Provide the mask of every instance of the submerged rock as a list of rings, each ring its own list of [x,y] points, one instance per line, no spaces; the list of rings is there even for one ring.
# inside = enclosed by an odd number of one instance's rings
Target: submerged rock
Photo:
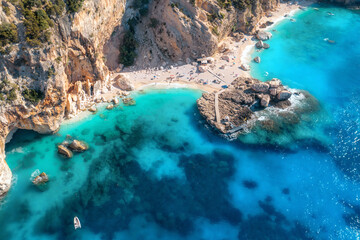
[[[36,176],[34,180],[33,181],[32,180],[33,184],[38,185],[43,184],[49,181],[49,179],[48,175],[44,172],[43,171],[40,175]]]
[[[63,156],[67,158],[72,158],[73,156],[73,155],[72,151],[68,149],[65,145],[61,144],[58,147],[58,153]]]
[[[89,147],[88,146],[85,142],[77,140],[73,140],[71,144],[69,146],[70,149],[76,152],[84,152],[84,151],[88,150]]]
[[[130,98],[125,98],[123,99],[123,103],[127,106],[132,106],[136,105],[136,102],[133,98],[129,97]]]

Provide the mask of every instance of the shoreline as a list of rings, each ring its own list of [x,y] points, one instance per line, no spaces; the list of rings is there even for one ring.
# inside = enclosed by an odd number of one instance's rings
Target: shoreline
[[[237,77],[251,77],[251,71],[244,71],[240,68],[241,64],[248,64],[252,61],[252,55],[255,50],[255,45],[257,41],[252,35],[245,35],[244,39],[239,42],[234,41],[230,36],[224,39],[219,45],[226,44],[228,48],[234,50],[225,54],[217,53],[212,56],[215,60],[209,67],[209,71],[202,73],[197,72],[197,65],[187,64],[178,66],[175,64],[166,69],[151,69],[130,71],[126,71],[118,73],[112,72],[109,76],[113,79],[118,75],[123,75],[131,79],[134,85],[134,90],[131,92],[135,92],[147,89],[160,89],[185,88],[198,90],[209,93],[215,92],[221,90],[223,85],[230,85]],[[285,20],[294,15],[304,7],[308,7],[314,3],[314,1],[308,0],[304,0],[296,3],[280,3],[276,10],[271,11],[272,16],[269,17],[263,16],[256,26],[257,30],[269,31]],[[119,96],[119,88],[96,97],[98,98],[104,98],[105,101],[101,103],[95,103],[95,106],[100,109],[108,104],[111,104],[111,100]],[[93,113],[85,109],[68,119],[64,119],[62,125],[69,125],[85,119]],[[273,24],[265,28],[259,28],[259,26],[268,21],[274,22]],[[225,55],[229,56],[230,60],[228,61],[221,59]],[[223,79],[220,83],[216,84],[211,81]],[[226,69],[221,69],[224,65]]]

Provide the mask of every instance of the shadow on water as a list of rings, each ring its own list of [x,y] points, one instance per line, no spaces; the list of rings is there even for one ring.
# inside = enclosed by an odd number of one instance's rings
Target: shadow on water
[[[24,130],[20,129],[16,131],[13,136],[12,139],[15,139],[15,141],[12,141],[12,140],[8,143],[7,143],[5,147],[7,152],[9,152],[19,147],[25,146],[32,142],[41,140],[42,138],[46,137],[46,136],[30,130]]]

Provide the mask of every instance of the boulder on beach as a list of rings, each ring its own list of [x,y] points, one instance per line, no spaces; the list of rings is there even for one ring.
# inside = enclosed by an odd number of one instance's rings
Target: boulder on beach
[[[42,172],[42,173],[35,177],[35,178],[32,182],[34,183],[32,184],[38,185],[43,184],[49,181],[49,179],[48,175],[44,172]]]
[[[206,67],[200,65],[199,67],[198,65],[198,72],[202,73],[206,72]]]
[[[84,151],[88,150],[89,147],[88,146],[85,142],[77,140],[73,140],[71,144],[69,146],[70,149],[76,152],[84,152]]]
[[[96,112],[97,110],[98,109],[94,106],[91,106],[88,110],[91,112]]]
[[[266,28],[267,27],[266,23],[261,24],[259,27],[262,28]]]
[[[277,96],[277,98],[279,101],[283,101],[289,99],[291,97],[292,93],[290,91],[284,90],[280,92],[279,92]]]
[[[261,62],[261,58],[258,56],[253,59],[255,61],[253,62],[260,63]]]
[[[65,145],[61,144],[58,147],[58,153],[63,156],[67,158],[72,158],[73,156],[73,155],[72,151],[68,149]]]
[[[221,55],[221,60],[224,60],[228,62],[230,61],[230,57],[227,55],[223,55],[222,57]]]
[[[113,104],[109,104],[106,108],[107,110],[111,110],[115,107],[114,106]]]
[[[259,31],[256,35],[257,39],[260,40],[264,41],[269,40],[272,36],[273,35],[269,32],[265,31]]]
[[[250,71],[250,66],[247,64],[241,64],[240,68],[244,71]]]
[[[134,87],[132,83],[128,78],[121,74],[120,74],[113,80],[114,82],[114,86],[121,89],[121,90],[128,91],[133,91],[134,89]]]
[[[112,101],[115,105],[119,104],[119,99],[116,97],[114,97]]]
[[[252,84],[251,87],[252,90],[259,93],[266,93],[269,89],[269,84],[265,83],[254,83],[256,84]]]

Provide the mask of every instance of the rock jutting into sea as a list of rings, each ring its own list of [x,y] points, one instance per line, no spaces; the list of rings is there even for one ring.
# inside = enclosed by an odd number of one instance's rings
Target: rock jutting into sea
[[[284,86],[279,79],[275,78],[269,81],[265,82],[252,78],[248,78],[240,77],[233,81],[229,88],[216,93],[204,93],[201,98],[196,102],[200,113],[210,125],[224,134],[230,135],[236,133],[241,133],[246,132],[254,126],[256,121],[263,118],[270,111],[281,110],[281,114],[276,114],[287,119],[289,118],[296,119],[290,123],[296,124],[300,122],[297,115],[316,109],[317,101],[308,93],[304,91],[289,89]],[[307,109],[296,107],[300,101],[292,101],[292,97],[296,99],[298,96],[302,98],[310,99],[311,104],[315,106]],[[271,125],[275,127],[277,124],[262,124],[264,130],[271,130]]]
[[[49,179],[48,175],[44,172],[42,172],[42,173],[35,177],[35,178],[32,182],[36,185],[44,184],[45,183],[49,181]]]

